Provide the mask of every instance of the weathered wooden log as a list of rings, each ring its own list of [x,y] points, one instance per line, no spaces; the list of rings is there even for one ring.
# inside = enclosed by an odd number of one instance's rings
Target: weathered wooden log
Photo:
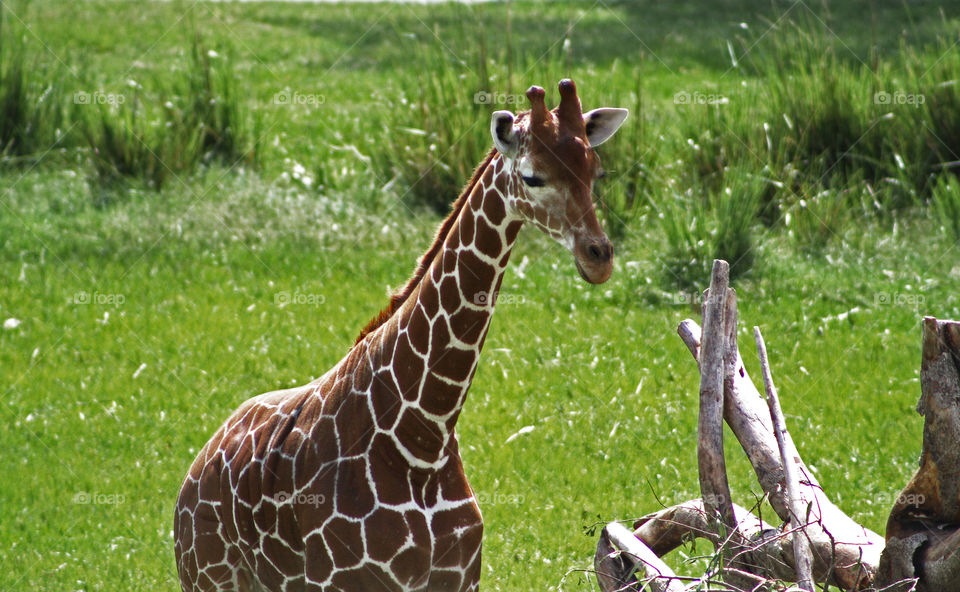
[[[604,528],[599,538],[594,559],[594,572],[601,590],[607,592],[635,591],[640,588],[635,574],[636,570],[636,563],[627,555],[620,553],[620,549],[612,543]]]
[[[917,410],[924,418],[923,442],[919,468],[897,499],[888,519],[886,535],[887,544],[881,559],[877,586],[891,586],[901,581],[917,578],[916,589],[921,592],[960,592],[960,323],[925,317],[922,326],[921,394]]]
[[[604,527],[595,559],[596,574],[603,590],[637,590],[642,583],[643,590],[657,592],[683,592],[685,587],[673,571],[661,560],[659,556],[640,540],[627,528],[616,522],[611,522]],[[646,574],[641,583],[636,578],[633,573],[641,568]]]
[[[665,580],[674,576],[653,562],[644,562],[646,577],[641,581],[633,575],[642,565],[632,557],[648,557],[631,545],[630,538],[641,544],[643,548],[655,557],[663,556],[689,540],[699,538],[707,540],[717,548],[727,544],[711,527],[702,500],[696,499],[666,509],[637,520],[633,533],[616,523],[611,523],[601,535],[594,561],[597,578],[604,592],[641,590],[653,577]],[[791,541],[784,533],[759,519],[747,509],[733,504],[738,534],[750,542],[731,558],[731,563],[747,566],[749,571],[725,566],[722,574],[729,583],[736,581],[745,589],[753,589],[767,579],[786,580],[793,576],[793,569],[785,560]],[[611,536],[609,531],[618,529],[619,535]]]
[[[735,533],[736,527],[724,458],[723,435],[724,362],[728,347],[726,325],[729,300],[736,297],[729,288],[729,266],[725,261],[715,260],[710,287],[704,294],[703,317],[706,330],[701,350],[697,452],[700,489],[707,515],[725,526],[727,532]],[[736,309],[734,303],[730,308]]]
[[[736,504],[732,504],[736,525],[737,536],[740,544],[730,558],[730,575],[741,583],[751,578],[746,573],[753,574],[753,584],[758,579],[791,579],[794,574],[793,568],[786,560],[788,554],[786,550],[791,544],[789,538],[785,538],[783,532],[764,522],[748,510]],[[697,499],[673,506],[639,519],[634,525],[634,535],[660,557],[682,545],[685,541],[697,538],[708,540],[716,548],[730,545],[731,536],[723,538],[712,527],[702,500]]]
[[[830,501],[799,455],[789,435],[785,434],[785,447],[792,456],[800,474],[800,495],[804,508],[808,509],[805,528],[814,556],[813,568],[814,578],[820,582],[827,581],[845,590],[863,590],[871,587],[885,542],[880,536],[856,523]],[[790,516],[786,501],[784,473],[768,407],[747,374],[738,355],[738,365],[733,374],[729,392],[724,393],[724,417],[750,460],[760,484],[780,518],[787,522]],[[699,326],[691,320],[685,320],[677,330],[693,355],[698,356],[701,350]],[[793,566],[792,549],[787,558]]]
[[[774,432],[768,409],[761,395],[750,378],[744,366],[738,350],[736,350],[734,366],[730,373],[730,382],[724,386],[729,391],[724,398],[724,419],[731,428],[751,463],[763,491],[768,492],[770,503],[780,517],[787,515],[785,492],[780,486],[783,480],[779,449],[773,436]],[[698,364],[700,360],[701,338],[701,328],[695,321],[688,319],[680,323],[677,332]],[[816,478],[803,467],[799,467],[802,480],[814,486],[819,486]],[[792,439],[787,435],[787,451],[796,459],[800,458]]]
[[[716,261],[710,289],[705,294],[703,344],[699,325],[688,319],[677,330],[701,369],[698,459],[702,499],[667,508],[638,520],[630,537],[619,524],[603,531],[595,560],[603,591],[641,589],[634,574],[642,564],[648,589],[672,590],[678,580],[654,561],[691,538],[706,538],[724,554],[722,575],[729,589],[755,589],[771,580],[797,581],[804,590],[813,590],[813,581],[831,584],[848,591],[873,589],[883,592],[960,592],[960,322],[924,318],[919,412],[924,416],[923,448],[919,469],[898,498],[888,520],[886,541],[855,522],[832,503],[802,460],[784,424],[759,329],[756,333],[770,409],[745,371],[736,342],[737,324],[736,295],[728,288],[727,266]],[[723,456],[721,412],[746,453],[768,500],[787,527],[773,528],[731,501]],[[716,572],[694,581],[707,582]],[[807,565],[812,549],[812,566]]]

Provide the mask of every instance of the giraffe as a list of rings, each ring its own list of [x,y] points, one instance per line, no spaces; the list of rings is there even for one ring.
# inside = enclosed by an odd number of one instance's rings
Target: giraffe
[[[584,114],[572,80],[559,82],[560,104],[547,110],[544,89],[535,86],[526,91],[531,110],[515,115],[508,111],[493,112],[490,127],[494,147],[477,169],[407,283],[365,329],[343,359],[326,374],[305,386],[256,396],[240,406],[201,450],[184,480],[177,503],[174,528],[176,562],[183,591],[369,591],[390,590],[466,591],[479,589],[483,519],[460,459],[455,427],[475,371],[511,251],[521,228],[527,221],[567,247],[583,280],[603,284],[612,273],[613,248],[596,218],[590,193],[602,169],[593,148],[608,139],[627,117],[626,109],[600,108]]]

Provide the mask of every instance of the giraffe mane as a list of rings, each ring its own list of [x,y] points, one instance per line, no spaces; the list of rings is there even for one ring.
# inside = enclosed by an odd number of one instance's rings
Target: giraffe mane
[[[451,212],[445,220],[439,226],[432,245],[419,260],[412,276],[404,286],[393,293],[387,306],[374,318],[367,325],[361,332],[357,338],[354,345],[360,343],[367,335],[386,323],[407,300],[424,278],[432,262],[442,250],[444,243],[459,215],[469,200],[469,196],[479,182],[486,168],[497,154],[495,147],[487,155],[474,172],[470,180],[452,206]]]

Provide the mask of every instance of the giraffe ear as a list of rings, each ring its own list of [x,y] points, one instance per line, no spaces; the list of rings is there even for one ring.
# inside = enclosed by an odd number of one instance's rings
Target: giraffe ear
[[[588,112],[583,115],[587,138],[591,147],[597,146],[601,144],[611,137],[619,128],[628,115],[628,110],[620,108],[599,108]]]
[[[519,142],[518,136],[513,124],[515,120],[513,113],[506,111],[497,111],[492,114],[490,128],[495,147],[503,156],[512,157],[518,152]]]

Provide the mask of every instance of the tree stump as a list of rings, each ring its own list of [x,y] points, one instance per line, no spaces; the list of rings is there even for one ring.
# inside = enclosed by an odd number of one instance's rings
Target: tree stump
[[[916,410],[924,417],[923,444],[919,469],[898,497],[887,523],[886,546],[881,557],[877,586],[890,586],[899,581],[917,578],[916,590],[923,592],[960,592],[960,323],[924,317],[923,324],[921,374],[921,396]]]

